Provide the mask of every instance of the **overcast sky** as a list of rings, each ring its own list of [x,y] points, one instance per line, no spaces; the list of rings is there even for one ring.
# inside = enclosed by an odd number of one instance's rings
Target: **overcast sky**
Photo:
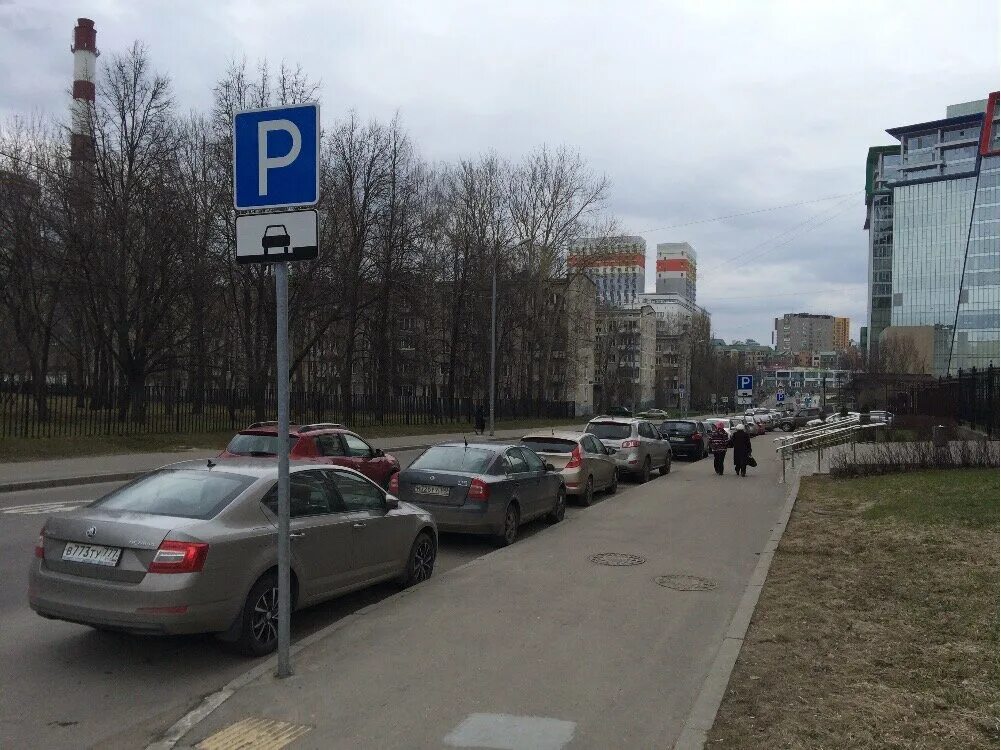
[[[866,313],[866,236],[864,222],[864,168],[867,146],[893,142],[884,129],[944,117],[946,104],[983,98],[999,85],[998,0],[954,0],[950,2],[793,2],[517,0],[491,4],[466,0],[284,0],[278,3],[247,0],[94,0],[87,2],[0,0],[0,117],[36,111],[61,116],[67,107],[72,74],[71,35],[77,15],[94,19],[102,52],[123,51],[135,38],[145,41],[158,68],[172,77],[181,108],[207,108],[213,83],[233,58],[297,61],[322,84],[323,119],[328,123],[354,108],[361,116],[388,119],[397,111],[425,157],[434,161],[493,151],[514,160],[541,143],[576,146],[613,183],[609,208],[626,233],[644,236],[648,249],[648,289],[653,287],[652,265],[657,242],[689,241],[698,252],[698,301],[712,313],[716,336],[770,342],[774,316],[799,311],[850,316],[855,339]],[[704,220],[753,211],[758,213],[720,221]]]

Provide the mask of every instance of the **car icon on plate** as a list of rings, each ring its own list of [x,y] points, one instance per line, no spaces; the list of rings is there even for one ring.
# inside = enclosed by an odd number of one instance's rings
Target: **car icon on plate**
[[[266,256],[269,250],[275,248],[282,248],[282,252],[288,254],[291,240],[285,225],[267,225],[262,241],[262,247]]]

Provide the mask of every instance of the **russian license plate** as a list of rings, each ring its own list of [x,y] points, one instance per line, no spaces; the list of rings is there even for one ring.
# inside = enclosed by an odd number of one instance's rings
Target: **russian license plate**
[[[415,494],[421,495],[444,496],[450,496],[450,488],[445,486],[423,485],[415,485],[414,488]]]
[[[62,556],[63,560],[81,563],[108,566],[117,566],[121,553],[121,549],[97,545],[68,542],[65,547]]]
[[[669,438],[670,442],[684,442],[686,438],[680,437],[671,437]]]

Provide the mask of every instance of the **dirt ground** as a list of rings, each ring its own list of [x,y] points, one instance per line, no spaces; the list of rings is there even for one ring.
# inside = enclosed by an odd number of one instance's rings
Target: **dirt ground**
[[[740,748],[997,748],[999,744],[999,656],[998,470],[962,469],[843,480],[818,477],[803,479],[794,511],[776,555],[707,747]]]

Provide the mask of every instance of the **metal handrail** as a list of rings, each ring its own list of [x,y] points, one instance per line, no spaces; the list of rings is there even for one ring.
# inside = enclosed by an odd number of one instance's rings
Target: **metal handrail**
[[[786,482],[786,462],[787,458],[791,459],[794,468],[796,453],[815,448],[817,452],[817,467],[819,472],[824,448],[845,444],[851,440],[854,452],[855,441],[854,436],[862,431],[867,429],[888,427],[885,423],[877,422],[873,423],[844,425],[840,423],[828,427],[836,427],[828,431],[810,435],[794,442],[783,443],[776,447],[782,462],[782,483]],[[809,443],[808,447],[796,447],[805,446]]]
[[[806,436],[812,436],[835,430],[849,426],[853,426],[860,423],[860,417],[848,417],[832,423],[826,423],[812,427],[802,429],[791,434],[774,438],[774,441],[782,443],[786,445],[791,441],[795,441]]]

